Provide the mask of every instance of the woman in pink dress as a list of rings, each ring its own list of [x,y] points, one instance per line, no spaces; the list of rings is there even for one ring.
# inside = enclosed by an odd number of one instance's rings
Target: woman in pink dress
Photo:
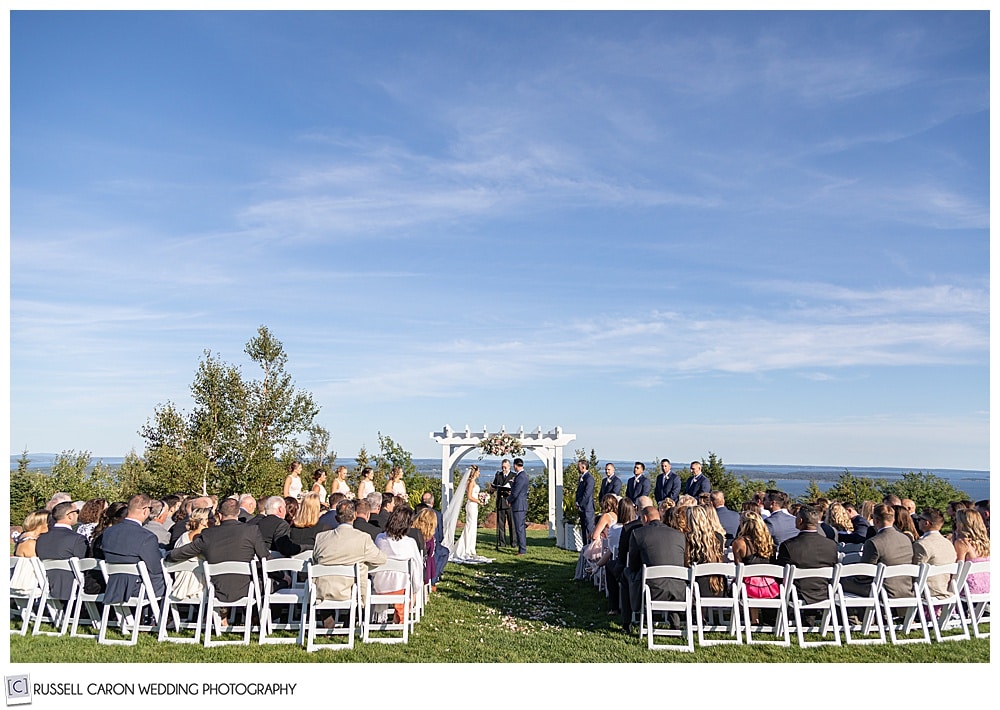
[[[958,561],[980,562],[989,560],[990,552],[990,545],[989,536],[980,513],[974,509],[960,508],[955,511],[955,538],[954,545]],[[968,574],[967,582],[968,588],[972,594],[988,593],[990,589],[990,572],[985,572]]]

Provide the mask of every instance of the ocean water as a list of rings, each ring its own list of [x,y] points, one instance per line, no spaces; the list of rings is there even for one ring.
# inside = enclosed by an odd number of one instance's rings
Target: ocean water
[[[763,482],[773,479],[781,490],[796,498],[805,493],[811,481],[815,481],[821,490],[831,487],[845,470],[857,477],[880,478],[892,481],[901,479],[903,474],[911,471],[931,473],[946,480],[954,487],[966,493],[968,498],[973,501],[990,498],[990,472],[979,470],[866,467],[851,468],[840,466],[744,464],[727,464],[727,471],[739,477],[743,476]],[[476,463],[490,479],[499,468],[499,459],[479,460],[473,456],[461,460],[460,466]],[[440,459],[413,459],[419,473],[430,476],[440,475]],[[53,454],[29,454],[29,469],[48,469],[57,456]],[[632,475],[633,461],[612,460],[619,478],[624,482]],[[525,461],[525,467],[531,477],[545,472],[539,461],[528,457]],[[101,458],[105,465],[116,468],[122,464],[124,458]],[[353,467],[356,462],[351,458],[338,458],[337,463]],[[653,481],[659,470],[647,463],[647,473]],[[20,455],[11,455],[11,468],[15,469]],[[599,476],[603,476],[603,465],[609,461],[602,461]]]

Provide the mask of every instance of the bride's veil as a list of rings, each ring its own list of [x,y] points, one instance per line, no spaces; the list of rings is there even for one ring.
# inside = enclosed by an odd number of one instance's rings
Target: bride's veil
[[[472,469],[469,467],[454,490],[452,498],[443,515],[443,544],[450,550],[455,550],[455,535],[458,519],[467,497],[466,490],[467,485]]]

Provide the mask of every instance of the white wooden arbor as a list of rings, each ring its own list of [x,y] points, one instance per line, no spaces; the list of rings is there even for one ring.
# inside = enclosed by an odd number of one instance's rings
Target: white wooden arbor
[[[540,426],[535,432],[525,434],[522,426],[516,435],[524,449],[540,459],[548,471],[548,515],[549,537],[556,537],[557,546],[564,547],[564,533],[562,504],[563,496],[563,448],[576,439],[576,435],[564,433],[560,427],[555,427],[552,431],[543,434]],[[441,493],[441,509],[445,510],[453,495],[453,488],[450,472],[469,453],[480,450],[480,443],[491,435],[485,426],[482,432],[471,432],[467,425],[464,432],[454,432],[447,423],[441,432],[433,433],[429,436],[442,446]],[[507,433],[503,426],[499,433]]]

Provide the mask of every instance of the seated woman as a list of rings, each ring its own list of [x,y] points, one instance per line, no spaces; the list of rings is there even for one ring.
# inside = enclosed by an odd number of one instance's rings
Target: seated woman
[[[712,525],[706,507],[701,505],[693,505],[686,508],[687,527],[685,555],[685,564],[689,567],[695,564],[716,563],[723,562],[724,531],[721,540]],[[726,590],[726,578],[720,575],[702,576],[697,580],[701,596],[723,596]]]
[[[79,524],[75,530],[79,534],[84,536],[89,544],[104,512],[109,504],[105,498],[96,498],[87,501],[80,511],[78,519]]]
[[[974,562],[989,561],[990,555],[990,546],[989,535],[982,517],[978,510],[965,508],[955,511],[954,546],[958,562],[965,561]],[[990,572],[970,573],[967,578],[967,584],[970,592],[974,594],[989,593],[990,589]]]
[[[604,569],[608,577],[607,582],[608,595],[610,608],[608,616],[620,616],[620,580],[616,575],[617,565],[611,564],[616,558],[620,542],[621,532],[624,525],[636,519],[636,512],[634,503],[628,497],[623,497],[618,501],[617,516],[617,522],[608,529],[608,534],[604,541],[604,553],[596,565]]]
[[[285,520],[291,525],[294,520],[300,506],[300,498],[286,497],[284,498],[286,506]]]
[[[413,522],[413,526],[420,531],[425,541],[424,558],[424,584],[429,583],[437,577],[437,569],[435,557],[435,551],[436,547],[435,534],[437,527],[437,518],[434,511],[430,508],[422,508]]]
[[[179,571],[174,574],[173,583],[170,596],[175,600],[188,599],[202,595],[204,587],[204,576],[200,566],[193,571]],[[210,526],[213,516],[212,508],[193,508],[189,513],[185,523],[186,529],[177,543],[176,547],[180,547],[191,542]],[[199,556],[198,560],[204,559]]]
[[[827,509],[825,522],[834,530],[837,542],[847,542],[852,541],[852,534],[854,531],[854,526],[851,517],[844,505],[837,501],[833,501]]]
[[[894,506],[895,516],[894,527],[901,532],[909,537],[912,542],[917,540],[921,536],[916,528],[911,515],[907,509],[901,505]]]
[[[40,509],[28,514],[23,523],[23,530],[16,540],[14,556],[19,557],[36,557],[35,545],[38,536],[48,531],[48,523],[49,511],[45,509]]]
[[[741,522],[732,545],[734,562],[748,566],[759,564],[773,564],[776,553],[772,537],[762,517],[754,510],[745,510],[741,515]],[[778,582],[770,577],[748,575],[743,578],[749,598],[776,598],[779,590]],[[757,624],[759,609],[750,609],[752,623]]]
[[[406,507],[396,507],[390,514],[383,532],[376,537],[375,544],[388,558],[410,561],[410,570],[421,570],[423,565],[422,556],[414,539],[407,534],[410,528],[412,511]],[[371,575],[373,589],[376,594],[411,594],[415,596],[423,580],[411,574],[410,588],[406,590],[402,573],[374,569]],[[404,623],[404,604],[397,604],[393,606],[396,614],[396,623]]]
[[[318,494],[314,493],[305,494],[300,503],[296,514],[290,525],[288,536],[291,543],[298,546],[300,551],[312,550],[315,544],[315,538],[320,531],[316,524],[320,516],[320,499]]]
[[[575,579],[586,580],[592,575],[598,561],[603,554],[603,540],[607,535],[608,528],[617,521],[617,497],[612,494],[607,494],[601,501],[601,511],[590,540],[585,542],[579,556],[576,570]]]

